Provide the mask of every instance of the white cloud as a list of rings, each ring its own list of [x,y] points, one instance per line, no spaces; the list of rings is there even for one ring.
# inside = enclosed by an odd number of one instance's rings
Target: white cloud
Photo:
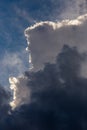
[[[23,104],[29,103],[30,101],[30,91],[27,85],[27,83],[28,79],[26,77],[20,76],[22,77],[14,78],[16,77],[11,77],[9,78],[10,86],[10,87],[13,91],[13,100],[14,101],[10,102],[10,104],[12,108],[13,109],[14,109],[18,106],[22,105]]]
[[[60,22],[52,22],[48,21],[37,23],[36,24],[32,26],[27,28],[25,31],[25,35],[27,39],[29,53],[31,53],[32,58],[32,62],[34,66],[34,71],[37,71],[44,68],[44,63],[48,62],[50,63],[54,63],[56,59],[56,57],[61,51],[62,47],[66,44],[72,47],[77,47],[78,51],[83,52],[87,52],[87,35],[86,37],[87,31],[87,14],[80,16],[76,19],[72,20],[64,20]],[[17,77],[19,78],[12,77],[9,79],[11,86],[10,86],[13,90],[14,95],[13,96],[13,102],[12,100],[11,105],[14,109],[17,106],[28,102],[29,104],[30,100],[30,95],[31,93],[28,87],[27,83],[29,79],[26,79],[25,75],[24,77]],[[14,66],[16,64],[20,63],[20,60],[16,60],[12,65]],[[31,61],[31,56],[29,61],[30,63]],[[83,77],[84,76],[82,72],[81,71]],[[83,71],[83,68],[80,70]],[[7,64],[9,64],[8,61]],[[15,55],[14,58],[15,60]],[[86,72],[86,67],[85,70]],[[10,60],[12,60],[11,58]],[[85,62],[84,63],[85,65]]]
[[[27,39],[28,43],[28,47],[30,51],[31,49],[32,60],[33,65],[34,63],[34,69],[35,71],[43,68],[44,67],[44,63],[48,62],[52,63],[55,62],[56,57],[57,55],[61,50],[64,44],[66,44],[72,47],[72,46],[76,46],[77,47],[79,51],[87,51],[87,18],[87,14],[80,16],[76,19],[72,20],[64,20],[60,22],[52,22],[48,21],[37,23],[36,24],[32,26],[27,28],[25,31],[25,35]]]

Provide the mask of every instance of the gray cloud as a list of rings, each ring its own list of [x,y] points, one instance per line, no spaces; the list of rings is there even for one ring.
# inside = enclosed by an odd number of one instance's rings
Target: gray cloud
[[[0,86],[0,107],[2,107],[4,105],[9,104],[10,99],[10,95],[11,96],[9,91],[5,90],[5,89],[1,84]]]
[[[25,30],[25,35],[27,38],[29,54],[30,52],[32,57],[32,62],[35,68],[31,71],[25,72],[25,75],[20,77],[15,78],[11,76],[9,80],[11,85],[10,86],[13,91],[13,101],[9,103],[13,107],[14,111],[11,112],[11,115],[6,115],[3,121],[0,119],[0,130],[18,129],[25,130],[25,129],[36,130],[36,129],[41,130],[58,130],[65,129],[69,130],[72,129],[87,130],[87,115],[86,117],[87,109],[87,78],[86,74],[87,54],[86,56],[87,48],[86,38],[87,28],[87,14],[77,18],[73,20],[64,20],[60,22],[49,22],[49,21],[37,23],[31,27],[30,27]],[[61,18],[68,17],[72,18],[77,16],[82,13],[86,12],[86,1],[79,0],[74,3],[74,0],[70,2],[67,1],[67,5],[69,5],[68,9],[66,8],[65,12],[62,12],[60,16]],[[18,64],[20,70],[20,64],[22,64],[19,58],[14,56],[14,62],[10,63],[6,58],[2,61],[8,66],[13,67]],[[1,97],[0,104],[8,104],[9,96],[5,92],[1,90]],[[26,12],[21,12],[26,16],[26,20],[29,20],[27,16]],[[8,57],[8,59],[12,61],[12,57]],[[29,57],[29,63],[31,63],[31,57]],[[74,6],[69,7],[73,4],[76,7],[73,9]],[[0,115],[3,116],[4,114],[4,110],[3,113]],[[21,14],[19,9],[19,15]],[[6,110],[7,113],[7,107]]]
[[[77,48],[64,45],[64,46],[61,51],[56,58],[56,60],[55,64],[51,64],[49,63],[45,65],[44,69],[37,72],[25,72],[25,75],[26,79],[22,77],[14,80],[19,82],[16,82],[16,86],[21,88],[19,92],[18,91],[19,96],[17,96],[17,101],[19,100],[22,95],[20,94],[21,92],[25,95],[21,89],[25,90],[27,86],[27,91],[31,93],[30,98],[28,95],[27,98],[27,104],[21,104],[21,106],[17,106],[17,107],[11,114],[6,117],[5,118],[2,124],[0,122],[0,129],[5,130],[14,129],[29,130],[27,129],[34,130],[36,129],[41,130],[55,130],[68,129],[66,130],[75,129],[81,129],[86,130],[87,128],[87,114],[86,116],[87,110],[87,79],[83,78],[84,77],[79,77],[79,71],[81,66],[81,62],[85,61],[84,60],[84,53],[79,53],[77,49]],[[26,86],[23,84],[27,82]]]
[[[30,27],[25,30],[25,35],[27,38],[29,54],[30,52],[32,57],[32,62],[35,68],[32,70],[26,72],[23,76],[15,78],[16,77],[10,77],[9,82],[10,80],[10,87],[13,91],[13,100],[10,104],[14,110],[11,111],[11,115],[6,114],[4,121],[0,120],[0,129],[3,130],[15,129],[26,130],[30,129],[31,130],[58,130],[65,129],[69,130],[72,129],[87,130],[87,114],[86,116],[87,110],[87,79],[84,75],[83,65],[87,64],[87,56],[86,52],[87,52],[86,34],[87,26],[86,28],[87,22],[87,15],[83,15],[74,20],[65,20],[58,23],[52,22],[47,21],[38,23]],[[12,63],[12,66],[16,65],[16,61]],[[29,57],[29,63],[31,63],[31,57]],[[8,66],[11,63],[6,62]],[[86,66],[85,69],[86,71]]]
[[[87,50],[86,35],[87,28],[86,30],[87,18],[87,14],[85,15],[79,16],[77,19],[73,20],[64,20],[60,22],[56,22],[58,23],[48,21],[44,22],[37,23],[34,25],[30,27],[25,30],[25,35],[27,39],[29,54],[29,64],[32,64],[33,63],[34,68],[30,70],[30,74],[32,72],[38,71],[37,72],[44,69],[46,63],[50,63],[51,64],[56,63],[56,58],[60,53],[64,45],[67,45],[71,47],[76,47],[78,52],[80,53],[84,53],[83,58],[84,56],[83,62],[80,63],[79,76],[82,77],[87,78],[86,73],[87,72],[86,65],[87,60],[85,52],[86,54]],[[27,83],[28,79],[30,82],[29,78],[31,78],[31,74],[30,76],[27,80],[26,76],[22,76],[15,78],[16,77],[11,77],[9,81],[10,81],[10,87],[13,91],[13,101],[10,103],[13,108],[13,109],[23,104],[27,104],[27,103],[31,102],[31,89],[28,88]],[[63,79],[60,77],[61,82],[64,83],[67,77],[67,75],[66,78]],[[72,60],[69,66],[73,64],[73,60]],[[70,75],[73,75],[73,73],[70,73]],[[79,63],[79,60],[76,62]],[[66,71],[67,71],[67,69],[63,70]],[[65,57],[66,60],[68,59]],[[66,62],[66,61],[63,62],[67,63]],[[62,74],[63,76],[64,74],[64,73]],[[17,61],[13,62],[14,63]],[[13,63],[12,65],[14,65]],[[75,71],[77,71],[76,69]],[[77,70],[77,67],[76,68]],[[66,72],[65,74],[66,75]],[[39,81],[40,83],[40,80]]]
[[[9,103],[11,99],[11,95],[10,90],[5,89],[1,84],[0,87],[0,125],[1,123],[4,119],[6,117],[7,117],[8,114],[11,109],[11,108],[9,104]]]

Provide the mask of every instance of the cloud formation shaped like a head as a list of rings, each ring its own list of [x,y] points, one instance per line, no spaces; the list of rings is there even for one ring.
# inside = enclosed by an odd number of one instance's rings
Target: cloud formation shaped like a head
[[[29,65],[33,65],[34,66],[33,71],[43,70],[45,63],[54,63],[56,62],[56,58],[65,44],[71,47],[76,47],[79,52],[87,52],[87,35],[86,37],[87,31],[87,14],[85,15],[80,16],[76,19],[72,20],[64,20],[60,22],[52,22],[48,21],[37,23],[34,25],[30,27],[25,30],[25,35],[27,39],[29,54]],[[27,81],[26,77],[20,77],[18,78],[14,78],[19,82],[15,83],[14,80],[11,80],[11,86],[13,86],[14,94],[14,98],[13,105],[14,109],[15,107],[25,103],[29,102],[30,99],[27,100],[27,96],[29,99],[31,91],[27,91]],[[86,57],[85,62],[84,62],[79,63],[81,64],[79,72],[79,75],[82,76],[87,77],[87,66],[86,68],[87,63],[87,59]]]
[[[87,51],[87,35],[86,37],[87,31],[87,14],[80,16],[76,19],[72,20],[64,20],[60,22],[52,22],[48,21],[37,23],[36,24],[32,26],[27,28],[25,31],[25,35],[27,39],[28,43],[28,48],[31,52],[32,60],[32,62],[34,66],[34,70],[36,71],[42,69],[43,69],[45,63],[50,62],[50,63],[54,63],[57,55],[60,51],[61,53],[61,49],[65,44],[70,46],[72,47],[74,46],[75,48],[76,46],[79,51]]]

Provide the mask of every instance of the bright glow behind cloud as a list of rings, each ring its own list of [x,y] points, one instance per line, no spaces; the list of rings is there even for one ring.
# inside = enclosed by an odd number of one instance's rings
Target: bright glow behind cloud
[[[47,62],[52,63],[54,63],[56,59],[56,57],[61,51],[62,47],[66,44],[72,47],[77,47],[78,51],[82,52],[86,52],[87,50],[87,35],[86,37],[87,31],[87,14],[85,15],[79,16],[77,19],[73,20],[64,20],[60,22],[50,22],[48,21],[37,23],[36,24],[32,26],[27,28],[25,31],[25,35],[27,39],[28,46],[27,50],[29,50],[29,64],[32,64],[33,62],[34,67],[32,71],[37,71],[44,68],[44,64]],[[30,93],[29,89],[27,85],[27,80],[29,80],[25,77],[21,77],[17,78],[10,78],[11,89],[12,88],[14,92],[13,102],[10,104],[14,107],[13,108],[22,104],[29,103],[30,101]],[[32,56],[32,60],[31,58]]]
[[[10,89],[13,90],[13,100],[14,101],[10,102],[10,105],[12,106],[13,110],[16,106],[15,102],[16,98],[16,92],[17,90],[16,85],[18,81],[17,78],[13,77],[11,77],[10,76],[9,81],[11,85],[10,84]]]
[[[28,43],[28,49],[31,50],[32,62],[34,65],[34,69],[35,71],[39,70],[43,68],[45,63],[47,62],[54,63],[57,55],[61,50],[62,46],[66,44],[72,47],[72,46],[76,46],[77,47],[79,51],[87,51],[87,35],[86,37],[87,31],[87,14],[80,16],[76,19],[72,20],[64,20],[60,22],[50,22],[48,21],[37,23],[36,24],[32,26],[27,28],[25,31],[25,35],[27,39]]]
[[[10,87],[13,92],[13,99],[11,103],[10,101],[10,104],[12,108],[13,109],[14,109],[18,106],[22,105],[23,104],[29,103],[30,99],[30,91],[28,87],[27,86],[27,78],[22,76],[17,78],[14,77],[10,77],[9,79]]]

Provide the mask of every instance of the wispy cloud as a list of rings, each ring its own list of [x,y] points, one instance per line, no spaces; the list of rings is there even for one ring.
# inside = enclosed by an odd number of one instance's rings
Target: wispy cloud
[[[22,9],[16,6],[14,6],[14,9],[18,17],[20,17],[25,20],[27,20],[25,21],[30,23],[28,24],[33,24],[37,21],[33,19],[34,18],[29,15],[29,12],[26,11],[26,9]]]
[[[60,18],[63,19],[73,19],[79,16],[80,15],[87,13],[87,4],[86,0],[71,0],[73,1],[67,0],[65,4],[65,8],[63,9],[62,10],[60,14]]]
[[[27,55],[25,51],[20,51],[20,53],[18,52],[12,52],[14,53],[10,52],[6,52],[5,55],[4,53],[0,62],[0,69],[2,70],[0,74],[0,80],[1,84],[6,85],[4,86],[8,86],[9,82],[8,83],[9,76],[17,76],[22,75],[23,72],[28,69],[28,63],[27,65],[28,62],[25,63],[25,59],[27,62],[28,58]]]

